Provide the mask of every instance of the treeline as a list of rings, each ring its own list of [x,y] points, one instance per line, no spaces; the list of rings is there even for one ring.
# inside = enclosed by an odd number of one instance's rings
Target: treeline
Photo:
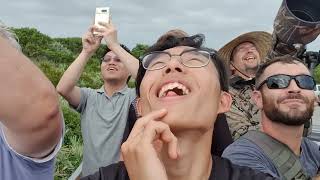
[[[69,66],[82,50],[82,42],[80,37],[62,38],[52,38],[40,32],[34,28],[14,28],[13,30],[19,38],[19,42],[22,47],[22,50],[25,55],[33,60],[43,71],[52,82],[56,86],[58,82],[63,73],[66,69]],[[79,83],[79,86],[84,86],[88,87],[97,88],[101,87],[102,83],[100,76],[100,60],[103,56],[107,45],[102,44],[97,51],[90,60],[87,65]],[[145,51],[148,47],[148,45],[141,44],[137,44],[132,50],[132,54],[136,57],[140,57]]]

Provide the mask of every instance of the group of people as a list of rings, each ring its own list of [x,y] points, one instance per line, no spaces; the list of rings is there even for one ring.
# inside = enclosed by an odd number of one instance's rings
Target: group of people
[[[61,146],[64,129],[64,124],[58,101],[58,93],[66,99],[71,107],[81,114],[81,128],[83,140],[83,153],[82,180],[108,180],[193,179],[310,179],[320,177],[320,150],[318,145],[304,136],[305,124],[310,121],[314,110],[315,95],[313,90],[316,83],[308,69],[298,58],[287,55],[265,61],[271,46],[272,37],[269,33],[261,31],[250,32],[240,35],[217,51],[204,45],[204,34],[191,35],[177,28],[162,34],[139,60],[132,56],[128,48],[117,41],[117,28],[112,24],[101,23],[103,29],[92,25],[82,39],[83,48],[80,54],[64,73],[55,89],[46,77],[23,55],[12,33],[2,26],[0,33],[0,69],[1,92],[0,113],[0,179],[53,179],[54,158]],[[104,84],[100,89],[78,87],[77,83],[87,63],[100,45],[101,41],[105,41],[108,47],[101,59],[101,74]],[[136,81],[135,89],[129,88],[126,84],[131,77]]]

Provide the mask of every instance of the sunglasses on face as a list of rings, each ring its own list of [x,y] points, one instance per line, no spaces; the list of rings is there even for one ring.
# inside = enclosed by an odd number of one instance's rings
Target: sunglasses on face
[[[291,80],[294,79],[296,83],[299,88],[309,90],[313,90],[316,84],[316,83],[313,77],[309,75],[298,75],[294,76],[283,74],[277,74],[279,75],[274,75],[269,77],[260,84],[256,89],[259,90],[265,83],[269,89],[282,89],[287,88],[290,84]]]

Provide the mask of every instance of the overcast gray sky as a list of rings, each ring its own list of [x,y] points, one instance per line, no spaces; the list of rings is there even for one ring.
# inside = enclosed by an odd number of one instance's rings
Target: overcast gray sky
[[[273,21],[280,6],[282,0],[269,0],[265,1],[249,0],[191,0],[105,0],[0,0],[1,4],[0,9],[0,20],[9,26],[18,27],[33,27],[52,37],[81,37],[93,20],[96,6],[107,6],[111,7],[112,20],[118,30],[119,40],[131,48],[137,43],[151,44],[163,33],[173,28],[181,28],[190,34],[201,33],[206,34],[206,46],[218,49],[238,35],[245,32],[257,30],[272,32]],[[310,45],[308,50],[320,50],[320,36],[317,40]]]

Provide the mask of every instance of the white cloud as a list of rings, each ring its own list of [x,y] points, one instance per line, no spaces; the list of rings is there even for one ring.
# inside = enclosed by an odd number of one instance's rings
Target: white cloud
[[[199,1],[183,0],[107,0],[83,0],[79,1],[75,0],[30,0],[26,1],[22,0],[0,0],[7,2],[2,2],[0,8],[0,20],[11,26],[18,27],[34,27],[46,34],[56,37],[80,37],[87,29],[92,22],[96,6],[110,6],[111,10],[113,23],[118,27],[120,41],[132,47],[137,43],[144,43],[151,44],[163,33],[172,28],[180,28],[191,34],[196,33],[202,33],[206,35],[206,39],[207,46],[217,49],[221,47],[233,38],[245,32],[257,30],[272,32],[273,21],[280,6],[282,0],[274,1],[238,0],[203,0]],[[313,49],[320,49],[320,37],[309,46]]]

